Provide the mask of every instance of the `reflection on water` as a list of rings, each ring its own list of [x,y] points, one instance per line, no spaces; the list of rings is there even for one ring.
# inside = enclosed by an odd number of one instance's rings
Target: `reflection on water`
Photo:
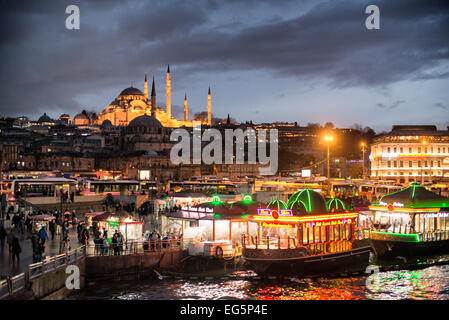
[[[380,272],[377,279],[366,284],[367,277],[357,277],[330,279],[323,278],[315,279],[301,279],[293,278],[280,280],[232,280],[222,281],[218,279],[207,281],[166,279],[162,280],[133,281],[119,282],[100,282],[88,287],[78,299],[111,299],[134,300],[170,300],[195,299],[202,300],[225,299],[283,300],[324,300],[391,299],[425,299],[442,300],[449,299],[449,265],[425,268],[421,270],[411,270]]]
[[[79,295],[72,297],[72,299],[109,299],[132,300],[174,300],[191,299],[204,300],[227,299],[280,300],[342,300],[377,299],[387,300],[408,299],[444,300],[449,299],[449,264],[436,266],[430,266],[417,270],[400,270],[381,272],[368,278],[364,276],[341,278],[323,278],[311,279],[287,278],[280,280],[258,280],[242,277],[242,279],[222,280],[218,278],[214,280],[179,280],[167,278],[160,280],[99,282],[89,286]],[[422,267],[438,261],[448,261],[447,257],[440,256],[417,262],[415,266]],[[236,273],[237,276],[253,276],[253,272]],[[410,266],[410,262],[402,264]]]

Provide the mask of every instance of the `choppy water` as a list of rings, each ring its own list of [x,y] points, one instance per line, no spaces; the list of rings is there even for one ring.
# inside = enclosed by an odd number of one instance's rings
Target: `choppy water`
[[[284,300],[360,300],[371,299],[394,300],[398,299],[441,300],[449,299],[449,264],[444,265],[432,266],[417,270],[403,270],[379,272],[375,278],[364,276],[341,278],[323,278],[311,279],[285,278],[281,280],[259,280],[249,279],[222,280],[218,278],[214,280],[195,280],[159,279],[140,281],[122,281],[98,282],[89,286],[79,295],[74,299],[109,299],[136,300],[169,300],[196,299],[201,300],[224,299]]]

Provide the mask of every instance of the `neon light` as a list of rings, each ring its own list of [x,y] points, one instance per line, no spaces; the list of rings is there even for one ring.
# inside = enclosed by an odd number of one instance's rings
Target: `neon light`
[[[365,230],[365,234],[368,233],[368,235],[371,234],[371,239],[378,240],[392,241],[409,242],[420,242],[418,234],[413,234],[393,233],[389,232],[373,231]]]
[[[267,206],[267,208],[269,208],[273,205],[275,204],[277,205],[277,209],[281,209],[282,206],[282,209],[287,209],[287,205],[284,201],[280,200],[272,200]]]
[[[329,214],[319,215],[297,216],[280,216],[276,221],[273,217],[265,215],[253,215],[253,221],[275,221],[296,222],[300,222],[321,221],[330,220],[334,219],[355,218],[360,214],[356,212],[350,212],[352,213]]]
[[[404,207],[404,204],[398,202],[388,203],[381,201],[380,200],[379,205],[384,206],[393,205],[395,207]]]
[[[334,219],[322,221],[313,221],[305,223],[305,227],[308,228],[312,227],[329,226],[340,225],[351,224],[353,223],[353,219],[351,218],[346,219],[342,218],[340,219]]]
[[[221,198],[220,200],[219,196],[215,195],[212,197],[212,201],[213,203],[217,203],[221,202]]]
[[[272,216],[274,211],[279,216],[285,217],[286,216],[293,216],[293,214],[292,210],[286,209],[272,209],[266,208],[268,209],[257,209],[258,215],[267,216]]]
[[[246,201],[251,202],[252,200],[252,199],[251,195],[245,195],[243,201]]]
[[[429,214],[424,214],[424,218],[436,218],[445,217],[449,217],[449,213],[431,213]]]
[[[267,216],[271,215],[271,209],[257,209],[258,215],[267,215]]]
[[[329,212],[331,207],[331,206],[334,201],[336,204],[336,208],[338,211],[338,204],[340,204],[342,206],[343,210],[346,210],[346,208],[343,201],[340,199],[336,198],[332,198],[326,202],[326,208]]]
[[[272,227],[289,228],[294,228],[295,226],[294,224],[278,222],[263,222],[262,225],[262,227]]]
[[[309,212],[311,211],[311,202],[310,193],[308,189],[307,190],[306,188],[307,192],[309,207],[308,206],[309,210],[306,211]]]
[[[395,208],[394,210],[395,212],[406,213],[411,213],[430,212],[439,212],[440,210],[440,208],[413,208],[405,207],[403,208]],[[369,206],[369,209],[375,211],[388,211],[388,207],[373,205],[375,206]]]

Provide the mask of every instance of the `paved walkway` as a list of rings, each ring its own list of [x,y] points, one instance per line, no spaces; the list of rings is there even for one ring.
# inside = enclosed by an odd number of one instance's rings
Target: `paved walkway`
[[[14,275],[19,274],[25,271],[28,265],[32,263],[32,248],[31,235],[25,232],[25,235],[18,235],[22,251],[20,255],[20,262],[13,264],[9,256],[8,245],[5,238],[5,246],[2,251],[0,247],[0,278],[10,275]],[[51,240],[51,235],[49,232],[50,239],[45,242],[45,251],[46,257],[54,256],[59,254],[60,240],[60,235],[55,235],[54,240]],[[81,246],[77,238],[76,228],[69,228],[69,235],[71,246],[71,250]],[[7,230],[8,234],[11,230]],[[15,232],[16,236],[17,232]]]

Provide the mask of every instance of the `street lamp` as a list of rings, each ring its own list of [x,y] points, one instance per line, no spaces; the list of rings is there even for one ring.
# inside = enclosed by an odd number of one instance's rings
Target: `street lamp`
[[[421,160],[421,185],[425,184],[424,183],[423,170],[424,161],[422,157]],[[426,139],[425,141],[424,139],[422,142],[423,145],[426,145],[427,143]],[[422,154],[425,152],[421,153]]]
[[[325,136],[324,140],[327,142],[327,170],[328,186],[330,186],[330,142],[334,140],[333,136],[329,135],[330,136]],[[331,191],[329,190],[328,190],[329,192]]]
[[[362,166],[363,170],[362,168],[362,179],[366,178],[365,177],[365,149],[366,145],[363,141],[361,144],[362,150],[362,157],[363,161]]]

